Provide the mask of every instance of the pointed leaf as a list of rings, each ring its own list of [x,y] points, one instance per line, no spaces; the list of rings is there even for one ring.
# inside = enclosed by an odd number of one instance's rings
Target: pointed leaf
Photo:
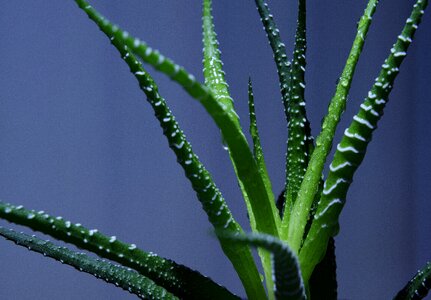
[[[399,291],[397,295],[394,298],[394,300],[419,300],[425,298],[431,288],[431,262],[428,262],[425,267],[421,270],[419,270],[417,274],[411,279],[403,289]]]
[[[328,109],[328,113],[324,119],[321,132],[316,140],[316,146],[311,157],[293,208],[288,228],[288,243],[297,254],[301,245],[310,210],[318,188],[326,158],[331,150],[333,138],[342,113],[344,110],[348,93],[355,69],[372,19],[378,0],[369,0],[369,1],[364,13],[359,22],[356,36],[350,53],[336,89],[335,95],[332,99]]]
[[[244,198],[250,202],[246,207],[251,208],[249,215],[254,217],[256,225],[255,230],[278,236],[278,227],[280,222],[275,205],[274,196],[271,189],[265,184],[265,180],[259,172],[259,168],[248,146],[248,144],[244,139],[244,145],[247,143],[248,150],[244,147],[243,150],[239,150],[238,143],[243,141],[232,141],[231,144],[222,129],[223,138],[226,140],[229,151],[240,185],[243,189]],[[220,59],[220,53],[217,46],[216,34],[214,28],[211,12],[211,0],[203,0],[203,21],[204,43],[204,74],[206,83],[213,93],[219,104],[225,107],[227,111],[234,113],[233,104],[231,99],[229,93],[222,68],[222,63]],[[246,166],[243,164],[247,156]],[[240,137],[245,138],[243,134]]]
[[[59,247],[48,241],[42,240],[34,236],[30,236],[25,234],[16,232],[11,229],[8,230],[0,226],[0,236],[12,241],[19,245],[27,248],[32,251],[39,253],[65,264],[69,265],[82,272],[84,272],[122,288],[122,289],[138,296],[143,299],[152,299],[156,300],[173,299],[179,299],[162,288],[149,279],[127,268],[113,264],[109,262],[93,258],[83,253],[78,253],[70,250],[65,247]]]
[[[160,66],[165,65],[169,70],[173,69],[172,79],[177,80],[177,71],[181,73],[181,80],[178,81],[190,94],[202,104],[220,129],[223,137],[229,149],[237,175],[247,194],[250,198],[257,220],[262,220],[256,225],[259,231],[270,233],[274,235],[278,235],[278,227],[280,220],[277,214],[273,197],[270,192],[266,190],[264,182],[259,173],[258,168],[249,147],[248,143],[240,126],[239,125],[236,113],[231,110],[226,109],[226,106],[218,102],[212,91],[205,86],[197,82],[193,76],[184,71],[184,69],[177,67],[169,60],[155,51],[151,52],[151,57],[145,57],[143,51],[145,48],[138,40],[130,37],[128,33],[120,30],[118,26],[113,25],[101,15],[84,0],[75,0],[77,3],[87,14],[112,41],[122,44],[128,45],[129,49],[138,54],[144,61],[147,59],[149,63],[154,64],[157,57],[160,62]]]
[[[286,199],[282,227],[283,233],[287,234],[290,215],[294,204],[309,161],[309,147],[313,145],[313,141],[311,135],[310,125],[305,116],[305,86],[306,46],[306,0],[298,0],[298,16],[295,43],[292,64],[290,71],[289,100],[289,110],[288,135],[286,165],[286,180],[285,184],[286,194]]]
[[[203,70],[205,81],[205,85],[209,87],[217,101],[228,111],[232,112],[232,114],[236,115],[233,103],[233,99],[231,97],[228,89],[228,85],[225,79],[225,74],[222,68],[222,62],[220,56],[220,51],[218,48],[218,43],[214,27],[212,13],[212,0],[203,0],[203,15],[202,19],[203,23],[203,45],[204,43],[203,52],[204,56],[203,63]],[[238,118],[235,119],[238,123]]]
[[[222,64],[214,27],[212,13],[212,0],[203,0],[203,40],[204,46],[203,51],[204,57],[203,61],[204,65],[204,71],[205,83],[212,91],[217,101],[229,111],[235,112],[232,100],[229,94],[228,87],[222,68]],[[250,219],[250,223],[253,231],[257,231],[262,227],[261,231],[278,236],[278,216],[274,201],[274,196],[271,188],[267,181],[270,179],[260,172],[259,162],[253,161],[253,164],[257,164],[257,170],[259,177],[259,182],[262,182],[267,194],[266,198],[259,198],[250,192],[250,188],[254,183],[242,180],[247,177],[242,177],[238,169],[239,166],[236,157],[228,143],[228,149],[231,160],[233,164],[246,205]],[[270,259],[267,253],[259,251],[265,275],[267,290],[272,291],[273,284],[271,273],[271,264]],[[269,293],[269,299],[273,299],[272,293]],[[266,214],[262,214],[262,210],[267,210]]]
[[[250,122],[249,131],[253,141],[253,153],[259,169],[259,171],[263,178],[268,190],[272,190],[271,181],[270,181],[266,165],[262,148],[258,129],[255,109],[253,89],[251,80],[249,77],[248,90],[248,98],[249,114]]]
[[[291,64],[287,57],[285,45],[281,40],[279,30],[276,25],[272,14],[271,14],[267,4],[264,0],[255,0],[256,5],[268,39],[273,52],[278,74],[283,103],[287,121],[290,119],[289,114],[289,100],[290,70]]]
[[[345,131],[341,141],[338,145],[332,161],[314,220],[300,253],[300,261],[305,280],[309,278],[314,267],[323,257],[329,237],[334,236],[338,233],[338,220],[340,212],[344,205],[348,189],[355,173],[363,159],[368,145],[371,140],[373,132],[376,128],[382,114],[401,64],[426,7],[428,0],[418,0],[414,6],[412,12],[392,49],[390,54],[383,65],[379,75],[376,79],[374,84],[361,106],[359,112],[354,116],[351,124]]]
[[[305,291],[297,258],[288,245],[277,238],[269,235],[253,233],[247,234],[246,235],[242,234],[233,235],[225,232],[218,232],[217,234],[223,239],[231,240],[238,243],[247,244],[265,249],[273,254],[273,260],[275,283],[275,295],[277,300],[293,300],[306,299]]]
[[[265,162],[260,140],[257,124],[256,116],[255,111],[253,90],[251,80],[249,77],[248,93],[248,97],[250,124],[249,130],[253,141],[253,153],[261,175],[264,181],[267,190],[272,191],[271,181],[270,181]],[[259,248],[258,252],[261,259],[264,270],[266,281],[267,291],[269,291],[269,300],[274,298],[273,292],[272,294],[274,284],[272,277],[272,271],[271,260],[268,252],[260,250]],[[256,229],[254,215],[249,213],[251,227],[254,231]],[[247,205],[250,205],[248,201],[246,201]]]
[[[141,88],[146,95],[148,101],[152,107],[167,139],[170,147],[174,152],[187,177],[190,181],[211,223],[216,229],[221,228],[235,232],[242,232],[240,225],[234,219],[223,197],[208,172],[193,151],[192,148],[171,112],[165,101],[158,92],[158,88],[151,76],[146,72],[140,63],[130,51],[126,45],[123,45],[119,38],[118,29],[113,36],[109,36],[112,43],[117,49],[135,77],[138,81]],[[255,264],[250,249],[246,247],[240,247],[221,242],[222,249],[233,265],[238,274],[249,297],[252,299],[264,298],[265,293]],[[90,6],[84,0],[75,0],[79,7],[83,9],[92,20],[97,19],[97,23],[103,32],[107,31],[107,27],[111,26]],[[220,106],[215,102],[210,102],[210,111],[217,111],[221,114],[225,114],[219,110]],[[229,142],[235,141],[236,136],[235,132],[230,132],[230,135],[225,139]],[[229,123],[230,117],[223,126],[236,126],[232,123]],[[226,127],[221,127],[223,132]],[[246,146],[249,151],[248,145]]]
[[[288,134],[286,158],[286,176],[285,191],[288,201],[283,203],[283,209],[284,213],[281,232],[282,239],[286,239],[288,230],[289,218],[295,198],[307,166],[310,148],[313,146],[313,139],[311,135],[310,123],[307,119],[305,108],[305,100],[304,95],[305,83],[304,74],[305,70],[306,30],[306,13],[305,0],[299,0],[298,21],[292,67],[288,59],[284,43],[282,43],[279,32],[272,15],[267,4],[264,0],[255,0],[256,5],[266,32],[270,45],[272,49],[278,72],[280,87],[286,118],[288,122]],[[287,204],[288,209],[284,209]]]
[[[109,237],[94,229],[89,230],[80,224],[76,224],[65,220],[61,217],[53,217],[43,211],[36,212],[32,210],[28,210],[21,206],[15,206],[0,201],[0,218],[16,224],[24,226],[51,236],[57,239],[94,253],[101,257],[117,262],[124,266],[132,268],[155,282],[159,285],[178,296],[188,298],[196,297],[200,299],[239,299],[227,290],[198,272],[178,264],[171,260],[160,257],[153,253],[148,253],[141,250],[134,244],[128,244],[119,240],[114,236]]]

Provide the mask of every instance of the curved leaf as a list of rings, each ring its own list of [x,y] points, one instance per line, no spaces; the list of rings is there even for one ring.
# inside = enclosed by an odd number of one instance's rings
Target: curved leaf
[[[48,241],[42,240],[34,236],[30,236],[25,234],[16,232],[11,229],[8,230],[0,226],[0,236],[12,241],[19,245],[27,248],[32,251],[39,253],[63,263],[71,266],[78,270],[92,275],[109,283],[114,284],[122,289],[138,296],[143,299],[161,300],[174,299],[179,299],[168,292],[163,288],[157,285],[152,281],[144,276],[137,273],[127,268],[113,264],[109,262],[93,258],[83,253],[78,253],[70,250],[65,247],[59,247]]]
[[[273,52],[279,78],[280,87],[284,109],[286,116],[286,120],[289,121],[289,102],[290,70],[291,64],[287,57],[285,45],[281,40],[279,30],[276,25],[272,14],[271,14],[267,4],[264,0],[255,0],[256,5],[270,45]]]
[[[428,262],[425,267],[421,270],[419,270],[417,274],[411,279],[403,289],[399,291],[397,295],[394,298],[394,300],[419,300],[425,298],[431,288],[431,262]]]
[[[354,116],[351,125],[346,129],[334,155],[317,210],[314,220],[300,253],[300,261],[305,280],[309,278],[314,267],[323,257],[328,239],[338,233],[338,221],[339,215],[344,205],[348,189],[355,173],[363,159],[368,145],[380,119],[402,62],[426,7],[428,0],[418,0],[414,6],[413,10],[396,42],[391,50],[390,54],[383,65],[379,75],[360,108],[359,112]]]
[[[203,0],[203,26],[204,60],[203,58],[205,83],[212,91],[216,99],[229,111],[235,112],[232,99],[230,96],[222,67],[222,63],[215,32],[212,14],[212,0]],[[264,186],[268,197],[259,199],[254,194],[250,194],[249,181],[245,182],[238,172],[238,164],[228,142],[228,148],[229,154],[239,181],[239,185],[243,194],[250,219],[250,223],[253,231],[257,231],[261,227],[262,231],[273,235],[278,236],[278,223],[266,224],[269,216],[270,222],[278,220],[278,216],[274,201],[274,197],[271,186],[268,184],[269,179],[262,171],[261,165],[262,161],[256,161],[259,176]],[[272,292],[273,286],[271,271],[271,262],[268,253],[259,251],[259,255],[261,259],[265,275],[267,290]],[[261,214],[261,210],[264,206],[268,207],[266,215]],[[273,294],[268,292],[269,299],[273,299]],[[270,211],[273,212],[269,215]],[[271,215],[274,217],[272,220]]]
[[[251,245],[255,247],[260,247],[272,253],[273,255],[273,262],[275,282],[274,292],[277,300],[293,300],[306,299],[304,286],[297,258],[288,245],[277,238],[269,235],[253,233],[247,234],[239,234],[235,235],[224,232],[217,232],[218,236],[224,239],[238,243]]]
[[[228,131],[222,131],[223,137],[227,144],[230,156],[242,190],[245,200],[249,202],[246,207],[250,209],[249,214],[255,221],[255,226],[252,230],[261,231],[278,237],[278,228],[280,221],[275,205],[273,193],[266,183],[253,156],[237,119],[236,118],[237,125],[241,133],[241,140],[231,141],[231,143],[226,135]],[[211,13],[211,0],[203,0],[204,58],[204,74],[206,83],[211,90],[215,98],[226,110],[236,115],[229,93],[222,68],[222,64],[219,51]]]
[[[359,22],[356,36],[351,50],[345,66],[337,85],[335,95],[332,99],[328,109],[328,113],[324,119],[321,132],[316,140],[316,147],[312,154],[293,208],[288,228],[288,238],[289,244],[296,253],[298,253],[303,239],[304,233],[312,204],[317,191],[326,159],[331,149],[334,135],[342,113],[345,107],[348,93],[355,69],[372,19],[378,0],[369,0],[369,1],[364,13]]]
[[[150,52],[150,56],[144,53],[146,48],[136,39],[130,37],[128,33],[120,30],[118,26],[114,26],[106,19],[102,16],[84,0],[74,0],[111,40],[116,43],[127,45],[129,50],[135,53],[144,60],[154,65],[165,66],[162,71],[181,84],[190,95],[201,103],[220,129],[223,137],[229,149],[240,182],[244,187],[252,205],[256,220],[259,220],[257,224],[257,230],[275,235],[278,235],[278,227],[280,223],[280,219],[276,211],[273,197],[271,198],[271,193],[267,191],[261,177],[245,136],[237,120],[237,115],[232,110],[228,110],[223,104],[218,102],[210,89],[196,81],[194,77],[178,66],[172,64],[172,62],[156,51]]]
[[[126,45],[121,43],[119,36],[123,34],[116,30],[112,36],[108,36],[121,55],[138,81],[141,88],[146,95],[148,101],[152,107],[167,139],[170,147],[174,152],[187,177],[191,183],[212,225],[217,229],[221,228],[235,232],[242,232],[241,227],[234,219],[223,197],[208,172],[195,154],[165,101],[158,92],[158,88],[151,76],[145,70]],[[249,248],[244,246],[240,247],[221,242],[222,249],[233,265],[239,276],[250,299],[263,299],[265,294],[258,271]],[[79,7],[83,9],[91,19],[97,19],[97,23],[103,32],[108,31],[109,24],[84,0],[75,0]],[[210,110],[226,115],[218,110],[220,106],[215,102],[204,102],[210,104]],[[226,141],[237,143],[235,132],[230,131],[230,135],[226,137]],[[221,131],[228,130],[229,126],[236,126],[228,119]],[[248,145],[245,147],[249,150]]]
[[[203,52],[204,56],[203,63],[203,71],[205,80],[205,84],[212,92],[216,100],[228,111],[235,115],[236,115],[233,103],[233,99],[231,97],[228,89],[228,85],[225,79],[225,74],[222,68],[222,62],[220,56],[220,51],[218,48],[218,43],[214,27],[212,13],[212,0],[203,0],[203,14],[202,18],[203,24]],[[238,117],[235,121],[239,123]]]
[[[21,206],[15,206],[0,201],[0,218],[16,224],[24,226],[51,236],[57,239],[94,253],[101,257],[114,261],[137,271],[174,294],[181,297],[203,299],[239,299],[224,288],[198,272],[178,264],[171,260],[160,257],[153,253],[148,253],[141,250],[134,244],[128,244],[118,240],[115,236],[109,237],[104,235],[95,229],[89,230],[80,224],[76,224],[65,220],[61,217],[53,217],[43,211],[36,212],[32,210],[28,210]]]

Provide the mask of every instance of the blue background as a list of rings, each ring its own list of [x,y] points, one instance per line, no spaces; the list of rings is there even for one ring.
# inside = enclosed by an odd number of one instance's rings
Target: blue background
[[[240,283],[214,238],[209,235],[211,226],[167,143],[152,112],[136,82],[108,40],[72,1],[3,1],[0,15],[0,199],[32,209],[43,210],[119,238],[198,270],[243,296]],[[339,297],[346,299],[389,299],[431,256],[431,184],[430,140],[431,90],[430,83],[431,17],[426,15],[399,75],[384,117],[352,186],[341,219],[341,230],[337,238]],[[283,187],[286,128],[272,55],[253,1],[214,1],[215,22],[230,89],[244,128],[248,127],[246,95],[248,75],[254,80],[257,115],[264,150],[275,193],[279,194]],[[200,1],[107,1],[95,0],[91,3],[110,19],[184,66],[202,81],[201,8]],[[356,22],[362,14],[366,1],[349,0],[337,1],[310,1],[308,12],[307,102],[309,118],[316,136],[355,34]],[[0,239],[0,299],[127,299],[132,297],[119,289]],[[202,107],[175,84],[150,68],[170,106],[201,159],[210,171],[225,197],[236,219],[248,230],[245,209],[226,151],[222,149],[219,132]],[[337,142],[367,93],[383,62],[409,14],[414,1],[385,0],[378,7],[354,80],[347,109],[337,132]],[[290,54],[296,21],[296,1],[273,0],[269,3]],[[0,225],[16,227],[0,220]]]

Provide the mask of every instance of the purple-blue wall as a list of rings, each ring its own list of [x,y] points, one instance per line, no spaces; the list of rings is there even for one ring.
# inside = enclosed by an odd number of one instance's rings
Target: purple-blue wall
[[[126,66],[108,40],[72,1],[34,1],[4,1],[0,16],[0,199],[63,217],[108,234],[197,269],[241,295],[245,294],[231,266],[224,256],[215,239],[209,235],[210,225],[181,169],[170,151],[150,108]],[[431,171],[430,151],[431,145],[429,117],[431,113],[431,17],[428,11],[399,75],[384,117],[352,186],[341,219],[341,230],[337,238],[339,297],[347,299],[389,299],[431,256]],[[283,187],[286,128],[272,56],[253,1],[214,1],[215,22],[230,89],[244,128],[248,127],[246,95],[248,75],[254,80],[256,107],[263,145],[275,193],[279,193]],[[95,0],[91,3],[113,21],[181,64],[202,80],[201,9],[200,1],[109,1]],[[309,119],[316,135],[353,40],[356,24],[366,4],[366,0],[322,1],[309,2],[308,17],[307,99]],[[0,239],[0,299],[133,299],[124,292],[93,278]],[[248,230],[245,209],[227,154],[222,148],[218,130],[201,106],[176,85],[150,68],[160,88],[198,155],[213,175],[237,220]],[[337,133],[337,142],[367,93],[383,62],[409,14],[414,1],[385,0],[378,7],[354,80],[347,109]],[[296,1],[273,0],[269,3],[290,54],[296,20]],[[15,227],[0,220],[0,225]]]

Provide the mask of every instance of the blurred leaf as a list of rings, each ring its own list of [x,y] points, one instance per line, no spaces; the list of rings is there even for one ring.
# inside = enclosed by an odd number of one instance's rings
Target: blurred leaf
[[[399,291],[397,295],[395,296],[394,300],[419,300],[425,298],[431,288],[431,262],[428,262],[425,267],[421,270],[419,270],[417,274],[411,279],[403,289]]]

